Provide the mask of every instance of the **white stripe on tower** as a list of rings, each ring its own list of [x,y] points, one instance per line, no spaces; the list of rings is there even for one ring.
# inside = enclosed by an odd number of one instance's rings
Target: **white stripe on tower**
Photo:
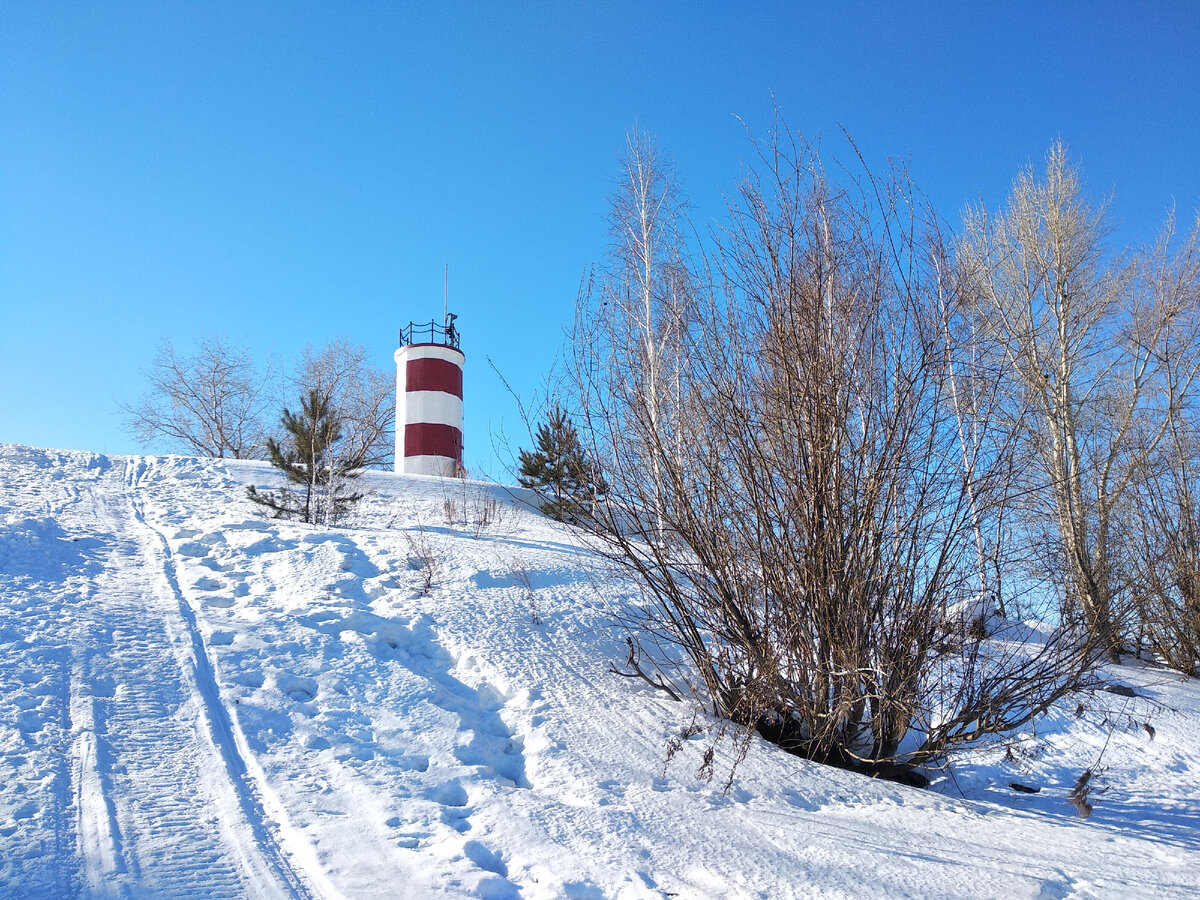
[[[440,424],[460,427],[463,417],[463,403],[460,397],[438,391],[414,391],[410,390],[405,392],[408,413],[406,421]]]

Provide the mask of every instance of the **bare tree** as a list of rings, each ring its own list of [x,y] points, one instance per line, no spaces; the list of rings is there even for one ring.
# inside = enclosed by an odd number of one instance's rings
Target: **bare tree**
[[[970,473],[991,470],[993,483],[1009,488],[1014,479],[1016,429],[1004,421],[1003,383],[988,366],[987,336],[980,327],[970,296],[962,293],[971,284],[955,261],[943,257],[947,243],[940,234],[931,244],[930,259],[945,352],[945,383],[961,458],[961,471],[968,475],[965,485],[974,544],[978,580],[974,587],[975,597],[990,597],[997,611],[1006,615],[1010,604],[1004,594],[1005,578],[1002,570],[1011,561],[1003,556],[1007,504],[998,496],[987,496]]]
[[[1138,277],[1141,259],[1109,255],[1105,241],[1111,232],[1105,206],[1093,204],[1083,194],[1079,176],[1060,141],[1050,147],[1041,181],[1031,167],[1019,174],[1004,210],[993,216],[981,208],[967,215],[960,254],[975,278],[980,319],[1008,385],[1009,425],[1018,429],[1034,479],[1026,506],[1055,524],[1054,552],[1046,567],[1062,591],[1064,617],[1080,614],[1090,636],[1116,660],[1119,653],[1114,515],[1142,467],[1153,456],[1173,416],[1194,389],[1197,370],[1196,320],[1190,309]]]
[[[315,389],[328,398],[338,414],[342,428],[342,435],[333,450],[338,458],[359,459],[364,467],[390,468],[394,457],[394,441],[392,435],[396,413],[396,388],[394,376],[372,366],[365,347],[352,345],[345,337],[339,337],[318,350],[311,346],[305,349],[298,371],[291,381],[302,393]]]
[[[693,274],[677,283],[687,289],[651,311],[672,324],[668,378],[656,367],[657,404],[647,401],[647,329],[612,299],[620,291],[585,295],[577,316],[573,359],[584,428],[608,485],[597,526],[611,557],[635,575],[648,598],[637,626],[676,654],[678,670],[668,660],[632,661],[651,683],[666,684],[676,696],[694,675],[692,688],[720,714],[813,759],[883,766],[901,756],[901,743],[915,728],[924,735],[913,758],[930,759],[959,743],[1023,723],[1072,688],[1087,662],[1057,631],[1043,645],[985,645],[981,639],[955,633],[950,612],[965,593],[978,592],[974,524],[1003,496],[1004,454],[975,452],[963,420],[982,414],[986,403],[954,402],[948,360],[960,351],[950,323],[959,315],[960,293],[934,218],[902,171],[841,188],[828,179],[817,155],[778,132],[758,149],[760,169],[750,170],[710,257],[678,268]],[[970,433],[983,433],[986,423],[971,419]]]
[[[162,440],[171,448],[203,456],[243,458],[263,458],[265,451],[264,417],[270,401],[271,366],[260,372],[248,352],[230,346],[218,338],[202,338],[195,356],[180,356],[169,341],[163,343],[146,375],[150,383],[149,392],[136,407],[123,406],[129,429],[138,440],[148,445]]]
[[[599,287],[602,315],[596,318],[603,328],[620,333],[621,341],[609,345],[622,353],[621,365],[627,368],[651,431],[680,434],[673,424],[680,414],[679,375],[681,344],[689,315],[690,275],[683,232],[687,204],[678,186],[674,170],[648,135],[636,129],[629,132],[609,216],[612,243],[609,265],[605,267]],[[651,456],[648,471],[656,494],[666,490],[659,460]]]
[[[1130,554],[1125,568],[1136,613],[1138,651],[1147,648],[1170,666],[1189,675],[1200,673],[1200,484],[1197,480],[1197,466],[1200,462],[1195,431],[1178,425],[1173,428],[1168,447],[1153,475],[1140,483],[1134,499]]]
[[[1166,431],[1152,456],[1144,464],[1127,505],[1128,522],[1124,570],[1137,620],[1137,640],[1139,652],[1145,642],[1165,663],[1190,675],[1200,671],[1200,481],[1200,423],[1194,403],[1179,402],[1188,399],[1181,386],[1190,380],[1195,336],[1187,320],[1200,312],[1200,215],[1194,227],[1179,247],[1172,247],[1173,224],[1170,220],[1140,269],[1144,295],[1152,298],[1151,309],[1142,314],[1147,318],[1180,310],[1183,327],[1172,329],[1160,350],[1166,394],[1177,401],[1170,410]],[[1153,429],[1146,443],[1154,442]]]

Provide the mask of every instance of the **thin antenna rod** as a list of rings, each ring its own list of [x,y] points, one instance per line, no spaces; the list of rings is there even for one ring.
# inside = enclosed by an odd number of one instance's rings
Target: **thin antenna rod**
[[[444,327],[448,320],[448,262],[445,266],[444,295],[444,314],[443,321]]]

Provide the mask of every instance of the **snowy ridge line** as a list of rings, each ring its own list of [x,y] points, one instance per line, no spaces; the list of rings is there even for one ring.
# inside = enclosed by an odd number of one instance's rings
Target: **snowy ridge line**
[[[221,757],[247,823],[257,839],[256,849],[279,882],[295,900],[314,900],[319,897],[340,898],[341,894],[323,877],[311,846],[293,828],[282,805],[270,790],[260,767],[247,765],[253,758],[245,738],[221,700],[213,666],[207,652],[195,615],[180,586],[172,553],[166,537],[147,521],[140,503],[133,492],[145,471],[144,459],[136,472],[127,471],[130,505],[136,522],[155,536],[161,548],[162,573],[177,601],[190,641],[190,654],[195,688],[202,701],[209,727],[208,736]],[[301,872],[291,865],[292,858],[300,863]],[[272,816],[268,817],[266,808],[269,804]]]

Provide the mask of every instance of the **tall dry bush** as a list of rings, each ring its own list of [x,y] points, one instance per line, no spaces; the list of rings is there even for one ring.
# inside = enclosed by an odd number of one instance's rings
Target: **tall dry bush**
[[[764,143],[706,252],[689,248],[674,176],[648,141],[631,140],[612,214],[617,221],[612,261],[579,305],[572,345],[581,424],[609,488],[593,524],[610,556],[634,575],[646,595],[635,626],[668,652],[645,662],[678,688],[686,681],[719,714],[809,758],[847,765],[929,760],[956,744],[1020,725],[1081,682],[1088,656],[1062,628],[1037,645],[956,631],[954,605],[983,591],[978,535],[1003,496],[1011,463],[1001,442],[986,451],[963,436],[985,434],[980,405],[962,401],[988,392],[963,345],[959,283],[935,218],[902,170],[835,184],[812,149],[779,131]],[[993,550],[992,588],[1003,580],[1002,552]]]

